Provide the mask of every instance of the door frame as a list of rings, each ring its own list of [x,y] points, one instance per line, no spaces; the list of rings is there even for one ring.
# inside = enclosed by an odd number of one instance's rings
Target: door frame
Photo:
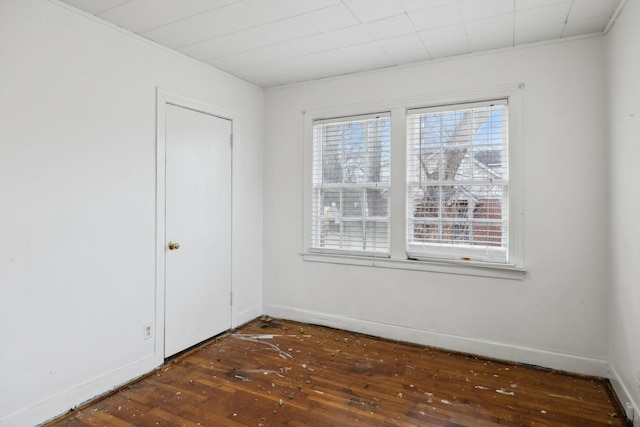
[[[165,289],[166,285],[165,272],[166,255],[165,257],[166,200],[166,109],[169,104],[231,121],[231,135],[232,141],[235,117],[235,113],[231,110],[171,92],[157,86],[156,91],[156,205],[156,272],[155,283],[156,287],[155,298],[154,352],[156,366],[162,365],[165,360],[164,344],[165,340]],[[230,179],[231,191],[231,254],[231,277],[230,290],[233,294],[233,200],[233,143],[229,141],[231,145],[231,175]],[[229,321],[229,326],[231,329],[234,316],[234,305],[231,303],[231,315]]]

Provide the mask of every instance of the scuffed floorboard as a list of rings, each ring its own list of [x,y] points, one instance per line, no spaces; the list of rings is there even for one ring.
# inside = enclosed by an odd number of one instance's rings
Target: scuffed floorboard
[[[576,376],[409,344],[396,342],[329,328],[273,319],[258,319],[227,335],[198,348],[168,363],[153,374],[113,395],[48,425],[57,427],[86,426],[126,427],[133,426],[438,426],[454,427],[513,426],[625,426],[624,421],[611,399],[609,383],[605,380]]]

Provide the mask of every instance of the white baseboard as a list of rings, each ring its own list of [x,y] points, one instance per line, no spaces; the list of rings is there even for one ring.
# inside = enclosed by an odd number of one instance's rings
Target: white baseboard
[[[88,401],[111,391],[132,380],[153,370],[163,362],[163,357],[157,358],[153,353],[149,355],[84,383],[59,392],[41,401],[20,409],[9,414],[0,415],[0,427],[31,426],[38,425],[61,415],[79,406]],[[235,327],[248,322],[262,315],[262,307],[258,305],[237,313],[231,326]]]
[[[152,371],[155,367],[153,353],[143,358],[132,362],[115,370],[84,383],[59,392],[39,402],[9,414],[0,417],[0,427],[29,426],[38,425],[61,415],[96,397],[109,392],[138,377]]]
[[[631,403],[634,409],[633,427],[640,427],[640,415],[639,411],[640,407],[639,402],[635,401],[631,395],[631,394],[625,385],[622,381],[620,376],[616,370],[615,367],[611,366],[610,369],[611,370],[610,381],[615,392],[624,408],[627,402]]]
[[[237,314],[237,326],[263,315],[332,327],[389,339],[409,342],[479,355],[487,357],[535,365],[564,371],[609,378],[617,395],[622,403],[632,402],[637,414],[639,402],[634,402],[615,371],[606,360],[572,355],[459,336],[380,323],[330,314],[275,305],[266,304],[262,307],[253,307]],[[85,383],[57,393],[41,401],[0,418],[0,427],[37,425],[65,413],[89,400],[106,393],[130,381],[151,371],[156,367],[154,354],[151,354],[113,371]],[[635,416],[634,427],[640,427],[640,416]]]
[[[575,373],[610,378],[610,366],[607,360],[573,355],[525,347],[515,346],[504,343],[453,335],[386,324],[336,315],[275,305],[266,304],[262,307],[264,314],[274,317],[321,325],[396,340],[414,343],[504,360],[528,364]]]
[[[262,314],[262,306],[255,306],[248,309],[242,311],[238,313],[233,322],[232,328],[234,328],[249,322],[261,316]]]

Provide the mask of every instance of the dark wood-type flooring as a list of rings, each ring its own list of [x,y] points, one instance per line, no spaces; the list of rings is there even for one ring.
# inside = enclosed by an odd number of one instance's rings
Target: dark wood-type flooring
[[[594,378],[587,378],[409,344],[396,342],[329,328],[273,319],[258,319],[168,363],[154,373],[110,396],[49,424],[48,427],[95,426],[123,427],[138,426],[444,426],[450,427],[517,426],[625,426],[625,421],[617,408],[608,381]]]

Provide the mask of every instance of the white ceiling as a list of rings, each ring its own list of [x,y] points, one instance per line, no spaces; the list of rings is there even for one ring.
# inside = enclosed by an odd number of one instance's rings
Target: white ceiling
[[[328,77],[389,67],[439,58],[585,34],[601,32],[606,28],[621,0],[62,0],[67,3],[105,20],[264,88]]]

